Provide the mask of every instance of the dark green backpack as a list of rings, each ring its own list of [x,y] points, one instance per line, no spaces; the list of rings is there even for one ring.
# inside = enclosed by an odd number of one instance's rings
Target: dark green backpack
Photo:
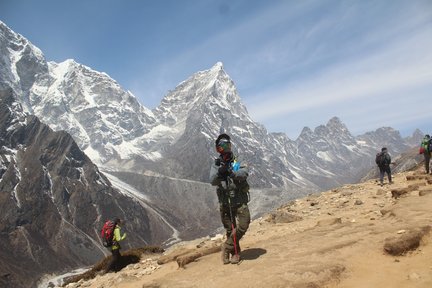
[[[427,153],[429,152],[430,153],[432,149],[432,143],[431,139],[428,140],[424,139],[421,144],[420,149],[420,154]]]

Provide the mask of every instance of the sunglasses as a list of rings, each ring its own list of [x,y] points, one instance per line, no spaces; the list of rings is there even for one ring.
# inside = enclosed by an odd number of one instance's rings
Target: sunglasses
[[[216,149],[218,153],[222,153],[231,152],[231,145],[230,141],[225,139],[221,139],[218,144],[216,148]]]

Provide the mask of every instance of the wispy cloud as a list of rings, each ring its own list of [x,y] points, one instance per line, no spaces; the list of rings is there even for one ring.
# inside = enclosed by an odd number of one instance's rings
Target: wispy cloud
[[[415,102],[421,98],[417,88],[429,89],[432,85],[432,36],[432,13],[428,10],[417,14],[413,19],[398,19],[399,21],[382,21],[384,25],[372,30],[363,31],[360,35],[355,35],[362,40],[349,43],[340,43],[347,51],[337,51],[337,57],[333,57],[331,50],[315,51],[308,60],[315,69],[299,75],[288,75],[285,85],[276,84],[256,92],[246,100],[248,109],[253,118],[260,122],[269,123],[283,119],[287,121],[293,121],[292,115],[298,116],[300,111],[305,113],[305,120],[309,117],[321,119],[332,110],[333,115],[349,114],[355,108],[352,104],[361,101],[372,103],[379,101],[386,103],[396,104],[393,100],[394,96],[404,97],[399,91],[404,91]],[[389,124],[424,118],[415,116],[417,112],[413,110],[409,111],[409,116],[402,119],[397,115],[385,112],[387,121],[368,115],[369,107],[364,107],[363,116],[356,119],[357,123],[365,125],[365,118],[370,118],[377,128],[385,122]],[[337,21],[323,19],[311,27],[311,34],[323,35],[330,26],[338,24]],[[394,107],[395,110],[416,109],[412,107]],[[325,61],[326,54],[330,57],[331,61]],[[324,45],[327,41],[322,40],[320,45]]]
[[[367,55],[360,59],[350,62],[333,65],[316,76],[304,79],[292,86],[280,88],[276,90],[264,91],[254,96],[253,100],[248,100],[248,106],[251,113],[261,120],[281,114],[301,110],[305,110],[339,102],[346,102],[351,99],[375,97],[379,95],[389,95],[401,89],[414,88],[420,85],[432,84],[432,55],[427,57],[428,51],[421,51],[425,57],[418,58],[413,54],[402,61],[400,52],[386,50],[374,55]],[[427,50],[432,48],[431,42],[422,47]],[[415,53],[419,51],[406,51],[408,53]],[[263,103],[262,99],[272,99]]]

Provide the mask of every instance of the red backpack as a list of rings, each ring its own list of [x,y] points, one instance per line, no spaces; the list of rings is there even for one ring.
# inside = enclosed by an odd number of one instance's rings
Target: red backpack
[[[113,244],[113,240],[115,225],[114,221],[110,220],[107,220],[104,224],[102,229],[101,232],[101,236],[103,241],[103,245],[106,247],[111,247]]]

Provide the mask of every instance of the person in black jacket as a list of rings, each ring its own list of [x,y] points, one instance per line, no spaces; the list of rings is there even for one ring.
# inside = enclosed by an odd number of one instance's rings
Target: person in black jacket
[[[245,234],[249,226],[251,218],[248,206],[249,196],[249,186],[246,180],[248,176],[248,168],[244,165],[240,166],[231,150],[231,146],[230,137],[226,134],[220,134],[215,142],[216,150],[219,154],[219,158],[215,162],[211,169],[210,178],[212,186],[217,186],[217,194],[220,206],[220,214],[222,223],[226,231],[226,241],[222,245],[222,262],[226,264],[230,263],[235,264],[239,263],[241,251],[239,241]]]
[[[381,152],[377,155],[376,160],[376,162],[379,168],[380,172],[380,185],[383,186],[383,181],[385,173],[387,173],[389,184],[393,183],[392,179],[390,166],[391,162],[391,156],[390,156],[386,147],[382,147]]]

